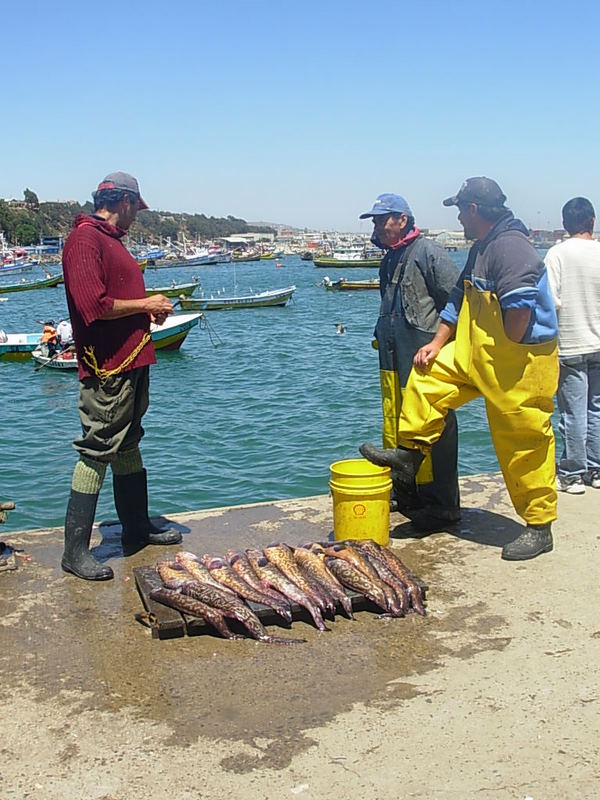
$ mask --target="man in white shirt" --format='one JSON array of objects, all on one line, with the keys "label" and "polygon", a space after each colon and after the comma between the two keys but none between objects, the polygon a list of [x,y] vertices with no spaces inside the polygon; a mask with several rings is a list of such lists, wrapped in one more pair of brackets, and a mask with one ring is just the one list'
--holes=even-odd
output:
[{"label": "man in white shirt", "polygon": [[590,201],[581,196],[568,201],[562,209],[563,225],[570,238],[550,248],[545,259],[549,281],[558,315],[560,376],[557,398],[560,415],[559,432],[563,442],[563,450],[557,466],[557,490],[573,494],[584,494],[586,484],[600,489],[600,242],[593,239],[595,212]]}]

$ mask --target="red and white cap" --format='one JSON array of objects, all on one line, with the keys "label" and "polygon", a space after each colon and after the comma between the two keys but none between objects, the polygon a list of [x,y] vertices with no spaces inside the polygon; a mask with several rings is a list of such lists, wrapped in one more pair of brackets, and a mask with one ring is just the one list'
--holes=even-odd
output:
[{"label": "red and white cap", "polygon": [[119,171],[108,174],[97,187],[97,191],[117,189],[130,192],[136,194],[139,199],[139,209],[142,210],[149,208],[141,195],[137,179],[128,173]]}]

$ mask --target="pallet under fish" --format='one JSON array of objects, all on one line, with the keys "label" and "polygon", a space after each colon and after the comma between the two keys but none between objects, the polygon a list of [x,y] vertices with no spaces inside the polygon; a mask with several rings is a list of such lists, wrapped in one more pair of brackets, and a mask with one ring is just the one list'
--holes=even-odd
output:
[{"label": "pallet under fish", "polygon": [[[152,638],[165,639],[208,634],[215,635],[214,628],[202,619],[183,614],[170,607],[151,599],[150,594],[153,589],[161,588],[163,584],[154,566],[133,567],[134,578],[145,611],[135,617],[151,629]],[[265,626],[273,624],[281,627],[281,618],[272,608],[247,600],[247,604]],[[353,611],[369,610],[381,615],[381,609],[363,595],[346,589],[346,593],[350,597]],[[310,615],[306,609],[291,602],[292,621],[301,621],[311,622]],[[244,630],[232,620],[227,621],[233,631]],[[425,599],[426,586],[420,584]]]}]

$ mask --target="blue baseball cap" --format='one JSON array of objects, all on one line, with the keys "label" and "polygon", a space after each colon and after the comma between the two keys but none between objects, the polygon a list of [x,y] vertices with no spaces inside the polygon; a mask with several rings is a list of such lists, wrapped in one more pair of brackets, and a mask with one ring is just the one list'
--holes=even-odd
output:
[{"label": "blue baseball cap", "polygon": [[412,212],[405,198],[399,195],[390,193],[379,194],[371,210],[360,215],[359,219],[365,219],[370,217],[389,214],[393,213],[398,214],[406,214],[413,217]]}]

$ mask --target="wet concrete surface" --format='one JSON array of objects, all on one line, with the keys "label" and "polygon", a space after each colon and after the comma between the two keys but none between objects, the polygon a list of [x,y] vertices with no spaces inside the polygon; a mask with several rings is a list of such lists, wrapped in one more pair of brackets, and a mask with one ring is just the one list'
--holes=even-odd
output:
[{"label": "wet concrete surface", "polygon": [[[114,582],[84,582],[61,572],[62,531],[50,530],[10,535],[11,544],[32,556],[16,572],[0,575],[0,612],[1,662],[5,697],[20,698],[46,720],[43,741],[54,738],[60,745],[52,752],[57,772],[41,797],[69,797],[68,786],[86,786],[82,740],[72,740],[72,729],[85,717],[117,739],[123,717],[132,740],[123,744],[121,760],[132,756],[136,731],[150,752],[158,731],[162,768],[186,754],[204,752],[211,743],[219,743],[211,773],[231,794],[197,794],[183,782],[171,797],[237,796],[232,786],[253,786],[258,774],[285,773],[322,746],[320,733],[359,708],[376,718],[392,715],[396,728],[416,737],[414,702],[440,703],[446,690],[425,688],[428,678],[462,663],[499,659],[506,670],[505,652],[519,634],[510,625],[523,606],[523,593],[532,589],[518,580],[524,573],[539,573],[543,558],[529,565],[509,565],[498,560],[500,546],[517,535],[520,527],[510,510],[502,481],[495,475],[463,480],[462,493],[465,509],[461,523],[446,533],[418,538],[402,515],[393,515],[392,547],[428,588],[428,616],[385,621],[369,611],[358,612],[353,622],[339,615],[324,634],[305,621],[294,622],[288,635],[304,637],[307,643],[291,647],[222,639],[208,635],[158,641],[134,617],[142,608],[131,568],[150,564],[181,549],[218,555],[227,549],[263,546],[277,540],[293,544],[326,539],[331,533],[331,498],[321,497],[171,516],[184,534],[183,544],[175,548],[149,548],[125,560],[120,553],[118,525],[103,522],[95,539],[97,555],[115,570]],[[19,782],[17,769],[5,769],[0,780],[0,796],[7,799],[36,788],[26,775]],[[118,780],[109,792],[78,795],[113,800],[132,796]],[[572,627],[571,609],[551,608],[559,632]],[[544,610],[533,606],[524,620],[529,628],[547,621]],[[92,766],[120,771],[106,752]],[[36,723],[15,700],[25,728]],[[68,778],[72,767],[82,771],[77,785]],[[347,746],[340,740],[338,761],[343,765]],[[10,765],[15,755],[10,746],[2,752]],[[480,575],[477,568],[483,550],[487,554]],[[247,796],[277,797],[268,790]],[[379,797],[388,796],[380,785]]]}]

